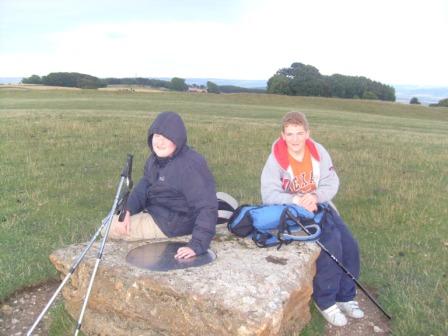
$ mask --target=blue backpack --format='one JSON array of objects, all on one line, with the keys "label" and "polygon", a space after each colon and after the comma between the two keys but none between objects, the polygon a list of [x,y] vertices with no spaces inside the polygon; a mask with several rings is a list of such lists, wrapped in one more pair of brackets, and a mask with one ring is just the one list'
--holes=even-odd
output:
[{"label": "blue backpack", "polygon": [[[319,224],[325,214],[325,210],[328,208],[328,204],[320,204],[317,213],[311,212],[297,205],[290,204],[288,205],[243,205],[237,208],[229,220],[227,226],[230,232],[240,237],[246,237],[251,235],[253,240],[258,247],[268,247],[278,245],[278,249],[284,244],[288,244],[294,241],[309,242],[314,242],[320,237],[321,231]],[[303,231],[297,223],[298,220],[309,231],[310,235],[307,234],[303,235]]]}]

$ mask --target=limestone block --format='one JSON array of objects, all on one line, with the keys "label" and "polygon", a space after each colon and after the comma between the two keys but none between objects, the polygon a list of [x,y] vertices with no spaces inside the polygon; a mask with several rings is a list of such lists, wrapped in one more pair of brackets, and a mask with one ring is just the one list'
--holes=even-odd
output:
[{"label": "limestone block", "polygon": [[[321,250],[314,244],[293,243],[281,248],[259,248],[249,239],[238,238],[228,233],[224,227],[220,226],[210,248],[218,255],[216,260],[204,266],[164,272],[155,272],[137,268],[126,263],[125,257],[131,249],[150,242],[108,242],[96,276],[81,330],[88,335],[124,335],[128,336],[149,335],[235,335],[241,336],[258,335],[289,335],[299,332],[310,320],[309,303],[312,291],[312,280],[315,273],[315,261]],[[65,306],[70,315],[77,320],[100,244],[94,244],[63,290]],[[66,275],[73,262],[85,247],[85,243],[54,251],[49,258],[62,276]],[[174,241],[188,241],[188,237],[165,240]]]}]

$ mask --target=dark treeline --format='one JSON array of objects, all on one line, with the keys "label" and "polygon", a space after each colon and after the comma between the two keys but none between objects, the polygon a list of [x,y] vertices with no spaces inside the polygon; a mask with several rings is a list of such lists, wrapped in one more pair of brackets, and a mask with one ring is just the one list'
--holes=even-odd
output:
[{"label": "dark treeline", "polygon": [[306,65],[301,63],[294,63],[288,68],[283,68],[277,71],[277,73],[269,79],[267,89],[268,93],[302,96],[310,96],[333,97],[363,99],[376,99],[388,101],[395,101],[395,88],[369,79],[365,77],[351,76],[336,74],[329,76],[321,75],[318,69],[310,65]]},{"label": "dark treeline", "polygon": [[208,81],[207,84],[207,92],[210,93],[266,93],[266,89],[250,88],[245,88],[237,86],[231,85],[218,85],[214,82]]},{"label": "dark treeline", "polygon": [[101,79],[90,75],[73,72],[55,72],[45,76],[32,75],[28,78],[22,78],[22,84],[38,84],[52,86],[72,87],[94,89],[108,86],[109,85],[124,85],[147,86],[159,88],[164,88],[179,91],[184,91],[188,90],[188,86],[185,82],[185,79],[174,77],[169,81],[157,79],[143,78],[139,77],[135,78],[109,78]]},{"label": "dark treeline", "polygon": [[[102,80],[108,85],[135,85],[148,86],[158,88],[164,88],[172,90],[180,91],[184,91],[188,90],[188,85],[186,84],[184,79],[175,77],[169,81],[157,79],[143,78],[107,78]],[[206,86],[203,85],[191,84],[190,87],[195,88],[207,88],[208,93],[266,93],[266,89],[245,88],[237,86],[229,85],[218,85],[213,82],[208,81]]]},{"label": "dark treeline", "polygon": [[[163,88],[176,91],[187,91],[189,88],[184,78],[174,77],[170,80],[165,80],[139,77],[129,78],[105,78],[101,79],[90,75],[73,72],[55,72],[45,76],[33,75],[27,78],[22,79],[22,84],[36,84],[52,86],[73,87],[93,89],[113,85],[136,86],[159,88]],[[220,86],[212,82],[207,82],[207,87],[207,91],[211,93],[240,93],[244,92],[253,93],[266,93],[265,89],[252,89],[229,85]],[[204,85],[199,85],[193,84],[189,87],[195,88],[206,88]]]},{"label": "dark treeline", "polygon": [[[293,63],[291,67],[278,70],[276,74],[270,78],[268,82],[267,93],[284,94],[288,95],[333,97],[367,99],[376,99],[390,101],[395,101],[395,89],[391,87],[364,77],[346,76],[337,74],[330,76],[322,76],[316,67],[299,63]],[[41,77],[37,75],[22,79],[23,84],[39,84],[53,86],[73,87],[93,89],[114,85],[126,85],[152,87],[178,91],[187,91],[189,87],[183,78],[173,77],[170,81],[164,80],[138,77],[132,78],[107,78],[101,79],[90,75],[73,72],[56,72]],[[230,85],[218,85],[212,82],[207,82],[207,91],[211,93],[266,93],[265,89],[246,88]],[[193,84],[191,87],[204,87]]]},{"label": "dark treeline", "polygon": [[170,81],[158,79],[145,78],[139,77],[133,78],[106,78],[102,80],[108,85],[125,85],[142,86],[158,88],[163,88],[171,90],[180,91],[187,91],[189,86],[185,83],[185,79],[177,77],[173,77]]},{"label": "dark treeline", "polygon": [[171,81],[156,79],[145,78],[139,77],[135,77],[137,78],[106,78],[102,80],[108,85],[128,85],[147,86],[161,88],[171,89]]},{"label": "dark treeline", "polygon": [[104,82],[98,78],[90,75],[73,72],[55,72],[41,77],[37,75],[32,75],[31,77],[22,79],[22,83],[27,84],[38,84],[52,86],[73,87],[90,89],[94,89],[107,86]]},{"label": "dark treeline", "polygon": [[265,89],[257,88],[245,88],[237,86],[229,85],[220,85],[219,88],[221,93],[266,93],[266,91]]},{"label": "dark treeline", "polygon": [[444,98],[446,99],[442,99],[436,104],[431,104],[428,106],[433,107],[448,107],[448,98]]}]

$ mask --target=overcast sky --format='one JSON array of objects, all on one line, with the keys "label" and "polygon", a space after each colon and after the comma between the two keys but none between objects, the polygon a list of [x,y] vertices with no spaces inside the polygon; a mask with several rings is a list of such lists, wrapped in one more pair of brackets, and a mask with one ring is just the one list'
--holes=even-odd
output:
[{"label": "overcast sky", "polygon": [[269,79],[279,68],[288,67],[295,61],[315,66],[324,75],[339,74],[363,76],[389,84],[402,84],[448,86],[448,0],[284,0],[105,0],[0,0],[0,77],[18,77],[62,71],[87,73],[99,77],[197,77],[239,79]]}]

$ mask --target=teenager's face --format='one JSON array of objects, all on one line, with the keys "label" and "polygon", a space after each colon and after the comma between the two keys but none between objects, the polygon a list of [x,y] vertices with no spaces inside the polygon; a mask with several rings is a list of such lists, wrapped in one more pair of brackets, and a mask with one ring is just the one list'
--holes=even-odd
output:
[{"label": "teenager's face", "polygon": [[291,124],[287,125],[282,133],[282,137],[285,141],[287,145],[288,150],[292,153],[298,154],[302,154],[305,148],[305,143],[309,136],[309,130],[305,130],[302,125],[297,125]]},{"label": "teenager's face", "polygon": [[154,133],[152,139],[152,146],[154,151],[157,156],[162,158],[171,156],[175,151],[176,150],[176,146],[172,141],[160,134]]}]

